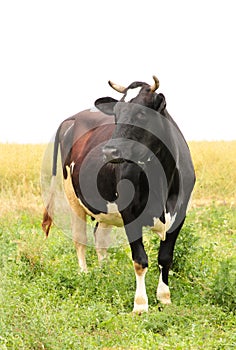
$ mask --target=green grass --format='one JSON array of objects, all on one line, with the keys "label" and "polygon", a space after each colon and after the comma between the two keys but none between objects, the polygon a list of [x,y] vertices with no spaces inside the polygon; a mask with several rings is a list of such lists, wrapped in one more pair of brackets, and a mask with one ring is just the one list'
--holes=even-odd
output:
[{"label": "green grass", "polygon": [[[115,248],[111,249],[107,263],[102,269],[98,267],[96,255],[93,248],[88,248],[88,256],[89,274],[77,275],[78,267],[72,242],[55,228],[46,241],[40,229],[39,218],[30,216],[25,212],[15,220],[10,214],[1,219],[0,240],[1,259],[0,286],[1,303],[0,320],[0,349],[103,349],[107,348],[122,349],[207,349],[232,349],[236,346],[235,321],[235,299],[236,281],[235,277],[236,265],[233,249],[236,243],[234,227],[235,209],[231,210],[217,206],[191,210],[186,224],[178,240],[176,248],[176,256],[170,279],[173,305],[161,309],[155,298],[155,292],[157,285],[157,274],[156,253],[158,242],[154,234],[145,238],[150,260],[150,266],[147,276],[147,290],[149,297],[150,309],[149,313],[138,316],[131,313],[135,287],[134,275],[128,247]],[[200,229],[194,222],[202,222]],[[225,223],[222,230],[221,217]]]},{"label": "green grass", "polygon": [[[0,145],[0,178],[1,182],[0,235],[0,349],[32,350],[39,349],[178,349],[234,349],[236,345],[236,275],[236,222],[234,157],[235,143],[192,143],[191,148],[193,153],[198,179],[192,207],[189,212],[186,223],[177,241],[174,262],[170,275],[170,285],[172,296],[172,305],[163,307],[156,301],[155,294],[158,281],[157,255],[159,240],[156,236],[145,231],[145,244],[149,259],[149,268],[146,279],[147,290],[150,308],[148,313],[140,316],[131,314],[135,289],[135,279],[128,246],[110,249],[108,259],[103,268],[99,268],[94,248],[88,247],[87,258],[89,270],[88,274],[79,274],[75,251],[71,240],[54,226],[47,240],[41,230],[41,215],[43,208],[40,192],[39,175],[42,156],[45,146],[13,145]],[[206,164],[212,155],[218,153],[218,158],[214,155],[214,170],[212,174]],[[223,168],[226,163],[229,169]],[[14,164],[14,172],[10,170]]]}]

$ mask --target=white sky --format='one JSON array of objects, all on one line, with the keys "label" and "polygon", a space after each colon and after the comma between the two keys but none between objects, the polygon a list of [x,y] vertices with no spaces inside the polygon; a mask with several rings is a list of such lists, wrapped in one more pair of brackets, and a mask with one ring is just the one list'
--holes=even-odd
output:
[{"label": "white sky", "polygon": [[104,96],[121,97],[106,84],[109,79],[125,86],[136,80],[140,80],[152,83],[152,74],[157,75],[160,81],[160,91],[166,96],[168,111],[179,125],[188,140],[236,139],[235,125],[236,115],[235,99],[236,69],[236,27],[235,12],[236,4],[234,0],[199,0],[193,1],[185,0],[146,0],[124,0],[116,1],[102,0],[66,1],[42,0],[38,1],[28,0],[2,0],[0,4],[0,115],[0,142],[12,142],[29,143],[48,142],[62,120],[84,109],[91,107],[95,99]]}]

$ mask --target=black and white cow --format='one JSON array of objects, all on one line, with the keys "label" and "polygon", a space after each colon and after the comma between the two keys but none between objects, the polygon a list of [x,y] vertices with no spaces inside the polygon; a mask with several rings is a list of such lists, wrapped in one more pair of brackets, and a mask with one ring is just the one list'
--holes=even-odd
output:
[{"label": "black and white cow", "polygon": [[[107,243],[111,226],[124,226],[131,250],[136,278],[136,291],[134,299],[134,312],[140,313],[148,310],[148,301],[145,284],[145,277],[148,266],[148,258],[144,248],[142,237],[142,227],[147,226],[161,237],[158,259],[160,274],[157,290],[157,298],[164,304],[170,304],[170,293],[168,285],[168,274],[173,258],[174,246],[179,232],[184,222],[188,203],[195,183],[195,175],[189,149],[183,136],[178,127],[166,110],[166,101],[163,94],[155,92],[159,86],[159,80],[154,76],[154,86],[141,82],[135,82],[125,88],[109,82],[112,87],[123,94],[122,99],[118,101],[109,97],[101,98],[95,101],[96,111],[86,110],[62,122],[56,134],[54,146],[53,171],[52,184],[56,175],[57,156],[59,145],[61,153],[65,192],[72,211],[72,232],[81,271],[87,271],[85,253],[87,240],[86,233],[86,215],[92,216],[97,222],[95,236],[96,248],[99,260],[103,259],[106,254]],[[52,195],[45,211],[42,225],[44,230],[48,234],[52,221],[53,196]]]}]

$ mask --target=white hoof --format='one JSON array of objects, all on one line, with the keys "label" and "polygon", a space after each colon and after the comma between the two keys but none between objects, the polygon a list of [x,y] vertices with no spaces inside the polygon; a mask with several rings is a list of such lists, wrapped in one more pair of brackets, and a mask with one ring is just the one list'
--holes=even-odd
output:
[{"label": "white hoof", "polygon": [[162,304],[166,305],[170,305],[171,303],[171,301],[170,296],[166,295],[167,296],[158,296],[157,294],[157,298]]},{"label": "white hoof", "polygon": [[157,292],[157,294],[156,295],[158,300],[163,304],[167,305],[171,304],[170,292],[169,288],[164,282],[160,281],[158,285]]},{"label": "white hoof", "polygon": [[88,271],[87,266],[83,266],[85,265],[81,266],[80,265],[78,272],[78,274],[87,273],[88,273]]},{"label": "white hoof", "polygon": [[148,312],[148,301],[147,297],[139,296],[141,297],[136,297],[134,301],[134,304],[133,313],[136,313],[140,315],[141,314],[144,312]]}]

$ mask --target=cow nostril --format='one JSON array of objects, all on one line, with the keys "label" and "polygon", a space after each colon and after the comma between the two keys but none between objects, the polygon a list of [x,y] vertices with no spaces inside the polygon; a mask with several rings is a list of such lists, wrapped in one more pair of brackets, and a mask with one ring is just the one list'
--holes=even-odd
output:
[{"label": "cow nostril", "polygon": [[119,150],[117,148],[113,147],[104,147],[103,150],[104,157],[105,161],[110,161],[114,160],[119,159],[121,158],[121,154]]},{"label": "cow nostril", "polygon": [[113,158],[119,158],[121,155],[119,150],[114,148],[113,150],[112,148],[111,154]]}]

